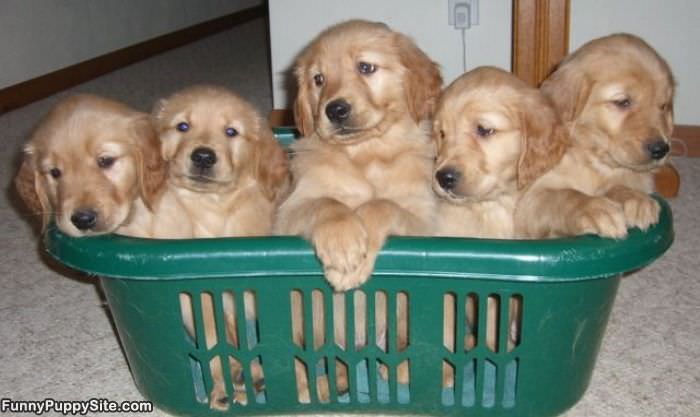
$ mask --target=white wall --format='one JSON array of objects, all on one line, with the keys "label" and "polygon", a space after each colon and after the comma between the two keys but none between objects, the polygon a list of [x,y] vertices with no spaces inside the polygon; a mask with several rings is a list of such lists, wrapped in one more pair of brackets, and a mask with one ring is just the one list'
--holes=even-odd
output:
[{"label": "white wall", "polygon": [[0,0],[0,88],[9,86],[167,33],[240,10],[262,4],[264,0]]},{"label": "white wall", "polygon": [[697,101],[700,97],[700,29],[699,19],[700,15],[700,0],[686,0],[661,1],[653,0],[580,0],[571,2],[571,19],[570,50],[579,47],[588,40],[615,32],[628,32],[641,36],[669,62],[677,81],[677,91],[675,103],[675,122],[679,124],[700,124],[700,113]]},{"label": "white wall", "polygon": [[[447,84],[463,73],[462,62],[462,43],[460,31],[448,25],[448,0],[269,0],[271,54],[273,81],[273,99],[275,108],[291,108],[291,101],[288,74],[296,55],[323,29],[334,23],[353,18],[361,18],[384,22],[394,29],[409,35],[432,59],[441,65],[443,77]],[[482,65],[494,65],[509,70],[511,65],[511,22],[512,2],[508,0],[480,0],[480,26],[474,26],[466,32],[467,42],[467,69]]]}]

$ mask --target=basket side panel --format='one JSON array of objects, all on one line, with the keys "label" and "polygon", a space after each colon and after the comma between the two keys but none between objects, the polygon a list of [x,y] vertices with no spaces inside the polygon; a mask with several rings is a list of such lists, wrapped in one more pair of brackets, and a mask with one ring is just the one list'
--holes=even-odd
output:
[{"label": "basket side panel", "polygon": [[[522,362],[519,384],[518,399],[527,404],[527,410],[523,410],[523,415],[535,415],[546,410],[547,415],[556,415],[571,407],[581,398],[589,384],[619,284],[620,276],[571,284],[538,285],[523,293],[525,297],[521,350]],[[550,388],[543,390],[543,384]]]},{"label": "basket side panel", "polygon": [[191,365],[186,353],[186,336],[177,302],[178,282],[157,282],[109,279],[101,279],[102,284],[119,337],[123,349],[126,355],[133,378],[138,388],[143,395],[161,409],[178,414],[197,409],[193,389]]},{"label": "basket side panel", "polygon": [[[338,412],[489,416],[554,416],[571,407],[583,394],[589,382],[619,281],[619,277],[568,283],[535,283],[400,276],[373,278],[359,290],[336,296],[321,276],[255,278],[224,278],[164,281],[105,280],[103,284],[135,381],[143,394],[161,408],[180,415],[219,415],[221,411],[211,409],[213,392],[217,384],[212,360],[223,359],[219,384],[225,385],[228,414],[239,415]],[[191,295],[194,314],[195,344],[183,325],[178,297],[184,293]],[[399,292],[408,296],[408,343],[402,349],[397,324]],[[298,292],[303,316],[303,343],[294,342],[292,316],[292,292]],[[509,302],[514,297],[523,300],[517,342],[510,344]],[[456,317],[452,326],[445,326],[445,294],[454,297]],[[206,331],[206,300],[213,300],[215,344],[209,340],[212,332]],[[234,325],[226,319],[226,293],[236,301]],[[306,390],[299,394],[297,361],[305,365]],[[247,317],[249,307],[243,305],[244,295],[250,293],[255,302],[253,318]],[[446,347],[444,339],[449,327],[453,333],[453,348]],[[341,315],[345,317],[342,336],[333,331]],[[402,380],[401,363],[408,363],[408,382]],[[453,377],[445,379],[445,362],[453,367]],[[486,328],[498,324],[497,336],[488,336]],[[465,307],[470,296],[477,300],[471,313]],[[227,332],[232,325],[238,335],[233,343]],[[488,301],[491,297],[502,301],[492,309]],[[238,371],[227,361],[230,357],[241,367]],[[337,360],[347,365],[345,371],[335,366]],[[260,376],[252,364],[260,360]],[[342,300],[341,308],[334,308],[338,298]],[[193,360],[199,364],[199,374],[192,365]],[[361,318],[354,317],[355,311],[362,311]]]}]

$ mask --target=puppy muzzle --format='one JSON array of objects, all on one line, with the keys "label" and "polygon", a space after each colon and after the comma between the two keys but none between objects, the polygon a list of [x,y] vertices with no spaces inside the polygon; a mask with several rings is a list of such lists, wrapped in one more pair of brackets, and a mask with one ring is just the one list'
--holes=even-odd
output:
[{"label": "puppy muzzle", "polygon": [[78,230],[83,231],[93,230],[97,224],[99,215],[94,209],[90,208],[80,208],[75,210],[74,210],[70,218],[71,222]]},{"label": "puppy muzzle", "polygon": [[454,190],[457,186],[461,178],[461,173],[455,169],[451,167],[447,167],[439,170],[435,173],[435,177],[438,183],[443,190],[450,192]]},{"label": "puppy muzzle", "polygon": [[670,147],[668,143],[663,139],[659,138],[660,139],[653,139],[647,142],[646,147],[646,151],[648,155],[652,160],[659,161],[663,159],[670,151]]}]

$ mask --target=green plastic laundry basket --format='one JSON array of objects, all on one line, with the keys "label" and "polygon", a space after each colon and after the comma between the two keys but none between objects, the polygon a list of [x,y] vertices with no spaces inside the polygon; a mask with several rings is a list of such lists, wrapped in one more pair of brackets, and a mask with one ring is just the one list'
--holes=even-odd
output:
[{"label": "green plastic laundry basket", "polygon": [[[160,408],[175,415],[202,416],[310,413],[373,413],[469,416],[540,417],[558,415],[576,403],[587,388],[622,274],[648,264],[668,250],[673,240],[672,216],[666,201],[658,199],[662,209],[660,222],[645,232],[634,229],[624,241],[587,236],[567,239],[523,241],[446,238],[392,237],[378,257],[373,277],[359,289],[335,298],[310,245],[299,237],[232,238],[177,240],[149,240],[114,235],[74,239],[51,227],[44,242],[49,253],[68,266],[99,277],[136,385],[144,396]],[[233,399],[234,382],[228,370],[232,360],[242,365],[246,405],[231,401],[227,411],[210,409],[209,396],[213,383],[210,368],[213,359],[222,361],[227,394]],[[203,299],[213,300],[217,344],[208,349],[203,329]],[[302,299],[304,340],[301,344],[292,334],[292,294]],[[397,301],[407,305],[408,344],[398,344],[397,336]],[[183,325],[181,295],[189,296],[196,332],[191,336]],[[309,381],[308,398],[300,400],[294,363],[301,363]],[[314,340],[312,326],[320,320],[310,305],[317,301],[325,313],[323,340]],[[347,390],[336,390],[336,362],[345,367],[349,379]],[[511,301],[520,306],[516,344],[507,343],[513,331]],[[489,314],[497,327],[497,345],[485,343]],[[235,303],[235,320],[227,322],[223,314],[226,299]],[[325,378],[329,383],[329,397],[319,397],[315,381]],[[397,365],[408,363],[408,381],[397,382]],[[342,320],[345,344],[335,339],[333,326]],[[264,382],[251,379],[251,363],[263,370]],[[355,308],[365,304],[364,319],[354,319]],[[333,318],[333,303],[341,302],[341,317]],[[451,369],[454,376],[449,384],[443,383],[445,369]],[[445,327],[446,313],[455,314],[454,325]],[[254,315],[248,313],[245,299],[255,301]],[[385,312],[386,326],[376,326],[380,312]],[[471,303],[475,316],[470,318],[465,307]],[[446,348],[446,334],[457,342]],[[239,337],[234,344],[228,334],[233,330]],[[387,367],[388,373],[377,372],[379,363]],[[488,299],[494,301],[496,309],[490,312]],[[386,309],[374,308],[381,302]]]}]

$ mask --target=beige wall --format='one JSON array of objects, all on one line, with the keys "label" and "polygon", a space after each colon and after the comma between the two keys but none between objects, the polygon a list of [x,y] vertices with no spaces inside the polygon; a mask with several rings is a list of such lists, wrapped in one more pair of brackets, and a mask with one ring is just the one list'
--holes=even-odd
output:
[{"label": "beige wall", "polygon": [[198,23],[261,4],[263,0],[0,0],[0,89],[71,65],[137,43]]},{"label": "beige wall", "polygon": [[[448,0],[269,0],[271,54],[274,108],[290,108],[286,78],[294,58],[307,43],[324,28],[339,21],[355,18],[383,21],[393,28],[409,35],[430,57],[441,65],[444,79],[448,83],[463,73],[461,32],[448,25]],[[467,69],[482,65],[494,65],[510,70],[511,60],[511,16],[512,2],[508,0],[480,0],[480,25],[467,30]]]},{"label": "beige wall", "polygon": [[700,97],[700,27],[697,20],[700,16],[700,1],[689,0],[656,1],[650,0],[571,0],[571,27],[570,46],[571,50],[594,38],[616,32],[629,32],[641,36],[655,48],[669,63],[674,72],[678,84],[675,105],[676,124],[700,124],[700,113],[697,101]]}]

